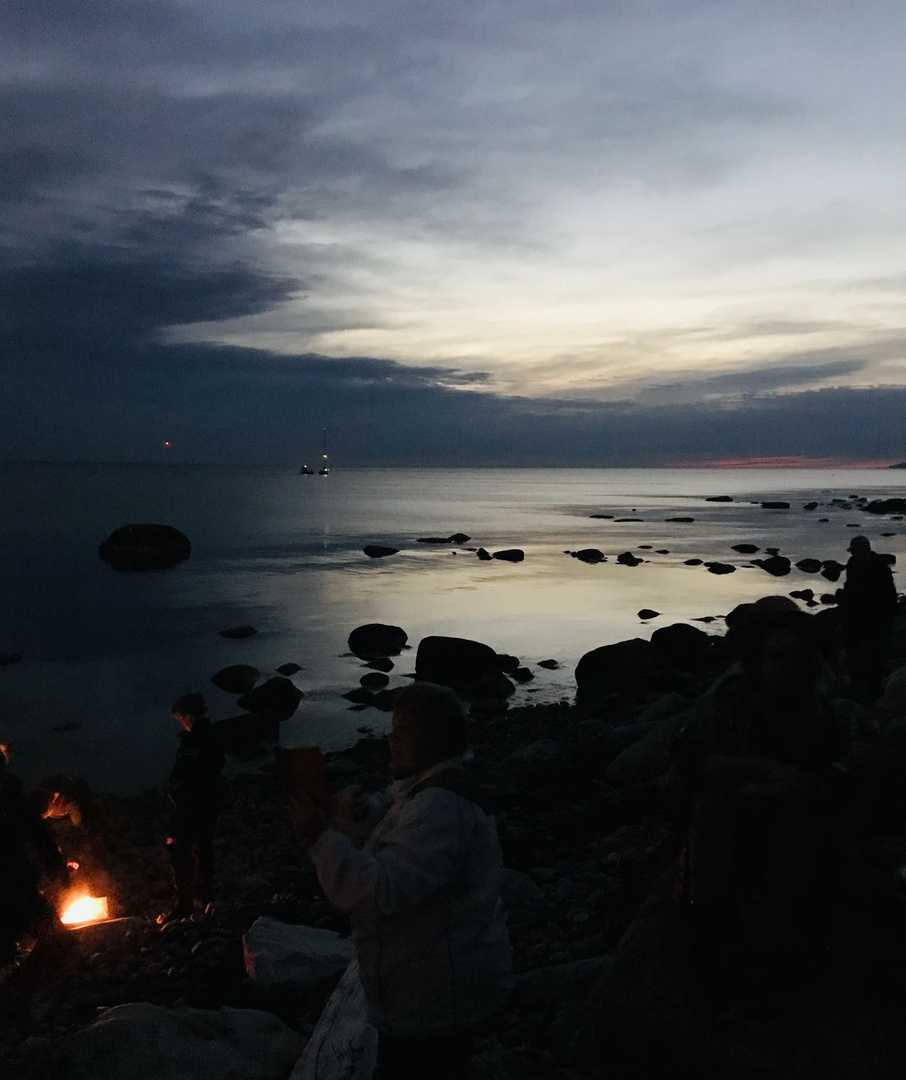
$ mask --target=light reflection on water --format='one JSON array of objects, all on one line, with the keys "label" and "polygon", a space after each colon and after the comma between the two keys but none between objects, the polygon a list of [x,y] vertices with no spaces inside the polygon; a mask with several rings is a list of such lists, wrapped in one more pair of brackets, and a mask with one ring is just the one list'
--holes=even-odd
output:
[{"label": "light reflection on water", "polygon": [[[590,648],[632,636],[648,637],[659,624],[725,613],[741,601],[809,586],[819,593],[835,588],[823,579],[800,573],[774,580],[730,549],[735,542],[777,547],[794,560],[807,556],[845,560],[846,545],[857,530],[903,560],[903,524],[831,507],[805,513],[802,503],[858,494],[902,495],[902,473],[726,470],[333,470],[328,479],[259,468],[87,466],[2,466],[8,513],[0,525],[5,556],[0,572],[7,608],[0,630],[0,652],[22,652],[23,663],[0,669],[5,708],[0,729],[13,743],[16,767],[33,781],[55,770],[79,772],[103,787],[121,790],[158,784],[168,771],[176,740],[168,705],[180,693],[197,687],[207,695],[215,718],[237,713],[234,700],[208,683],[211,673],[230,663],[252,663],[268,678],[278,665],[292,660],[306,668],[293,679],[307,695],[296,716],[284,726],[285,739],[344,746],[362,723],[385,728],[387,714],[349,711],[340,693],[358,684],[360,662],[344,654],[349,630],[366,621],[390,622],[405,627],[413,645],[432,632],[477,638],[528,663],[551,657],[563,665],[517,691],[517,702],[572,697],[574,663]],[[127,520],[173,523],[193,540],[193,558],[175,570],[149,575],[118,575],[99,561],[97,542]],[[470,551],[416,543],[418,537],[460,532],[491,551],[516,546],[526,551],[524,563],[480,562]],[[741,569],[721,578],[682,563],[691,556],[733,562]],[[588,566],[563,552],[597,546],[611,558],[607,564]],[[252,623],[260,632],[247,641],[225,641],[216,631],[240,623]],[[388,560],[368,560],[360,550],[366,543],[383,543],[402,549]],[[635,569],[616,564],[612,558],[626,549],[651,560]],[[414,667],[414,649],[400,657],[393,684]],[[762,510],[760,501],[786,498],[791,511]],[[642,518],[641,523],[592,519],[593,512]],[[662,614],[644,625],[635,613],[646,606]],[[707,495],[731,494],[733,503],[708,503]],[[691,525],[667,522],[675,516],[695,517]]]}]

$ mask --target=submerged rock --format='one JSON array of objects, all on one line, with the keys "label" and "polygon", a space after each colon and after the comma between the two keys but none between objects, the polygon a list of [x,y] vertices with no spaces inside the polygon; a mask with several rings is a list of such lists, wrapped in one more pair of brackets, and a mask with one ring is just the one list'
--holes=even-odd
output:
[{"label": "submerged rock", "polygon": [[275,670],[280,674],[288,677],[304,669],[301,666],[295,663],[290,662],[278,666]]},{"label": "submerged rock", "polygon": [[632,552],[626,551],[617,556],[617,563],[619,564],[633,567],[641,564],[644,560],[635,556]]},{"label": "submerged rock", "polygon": [[764,501],[760,503],[762,509],[790,509],[790,503],[785,501]]},{"label": "submerged rock", "polygon": [[371,689],[380,689],[386,687],[389,682],[389,676],[381,672],[373,671],[360,677],[360,684],[364,687]]},{"label": "submerged rock", "polygon": [[637,614],[640,619],[647,620],[658,617],[660,613],[651,609],[641,609]]},{"label": "submerged rock", "polygon": [[769,558],[753,560],[753,564],[761,568],[773,576],[784,576],[790,573],[791,565],[790,560],[785,557],[777,555],[771,555]]},{"label": "submerged rock", "polygon": [[408,635],[402,628],[391,624],[371,623],[357,627],[349,634],[348,647],[353,654],[362,660],[374,660],[398,655],[407,643]]},{"label": "submerged rock", "polygon": [[606,557],[603,552],[598,549],[591,548],[588,548],[577,551],[569,552],[572,557],[586,563],[594,564],[606,561]]},{"label": "submerged rock", "polygon": [[239,706],[252,712],[268,711],[283,721],[293,715],[304,695],[288,678],[276,676],[241,696],[238,701]]},{"label": "submerged rock", "polygon": [[251,690],[260,676],[260,670],[250,665],[238,664],[223,668],[211,676],[211,682],[220,689],[228,693],[241,694]]},{"label": "submerged rock", "polygon": [[191,553],[191,542],[181,531],[169,525],[151,524],[128,524],[117,529],[99,545],[98,552],[100,558],[118,570],[137,572],[168,568],[188,559]]},{"label": "submerged rock", "polygon": [[733,565],[720,562],[710,562],[710,561],[705,564],[709,572],[716,575],[727,575],[735,572],[737,568]]},{"label": "submerged rock", "polygon": [[398,553],[399,549],[394,548],[382,545],[367,545],[361,550],[370,558],[381,558],[391,556]]},{"label": "submerged rock", "polygon": [[758,546],[750,543],[742,543],[740,544],[732,545],[730,549],[742,554],[756,554],[760,549]]},{"label": "submerged rock", "polygon": [[505,549],[493,553],[491,558],[516,563],[524,560],[524,551],[520,549]]},{"label": "submerged rock", "polygon": [[245,639],[258,633],[256,629],[247,625],[243,625],[223,630],[218,632],[219,636],[229,639]]},{"label": "submerged rock", "polygon": [[816,573],[820,571],[822,567],[822,562],[819,560],[811,558],[806,558],[801,560],[800,560],[795,564],[798,569],[806,573]]}]

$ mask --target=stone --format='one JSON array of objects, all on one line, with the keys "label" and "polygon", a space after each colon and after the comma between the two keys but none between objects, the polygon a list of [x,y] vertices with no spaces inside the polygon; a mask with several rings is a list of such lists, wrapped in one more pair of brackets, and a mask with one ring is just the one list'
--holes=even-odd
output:
[{"label": "stone", "polygon": [[710,562],[710,561],[705,564],[709,573],[717,575],[727,575],[735,572],[737,568],[733,565],[720,562]]},{"label": "stone", "polygon": [[861,508],[865,511],[874,514],[906,514],[906,498],[898,497],[879,500],[873,500]]},{"label": "stone", "polygon": [[491,554],[483,547],[479,547],[476,553],[478,559],[482,561],[490,561],[492,558]]},{"label": "stone", "polygon": [[137,572],[169,568],[188,559],[191,553],[191,542],[181,531],[169,525],[151,524],[128,524],[117,529],[99,545],[98,552],[100,558],[118,570]]},{"label": "stone", "polygon": [[508,710],[509,706],[505,698],[499,697],[489,697],[477,700],[472,703],[469,709],[469,714],[477,717],[494,718],[503,716]]},{"label": "stone", "polygon": [[627,678],[650,675],[665,671],[666,665],[662,653],[649,642],[638,638],[597,648],[583,655],[577,665],[575,675],[577,687],[576,704],[587,704],[604,695],[618,690],[622,682]]},{"label": "stone", "polygon": [[512,673],[512,677],[517,681],[521,683],[527,682],[534,679],[534,675],[528,667],[523,666],[518,668]]},{"label": "stone", "polygon": [[514,869],[504,868],[501,886],[501,897],[505,907],[520,906],[541,899],[543,895],[542,891],[529,875]]},{"label": "stone", "polygon": [[[435,635],[424,638],[419,644],[416,657],[416,678],[445,685],[469,696],[479,683],[486,679],[495,680],[503,678],[498,657],[495,651],[486,644],[468,639]],[[476,696],[507,696],[490,693],[482,693]]]},{"label": "stone", "polygon": [[660,613],[654,610],[645,608],[647,609],[641,609],[637,614],[640,619],[647,620],[659,617]]},{"label": "stone", "polygon": [[790,503],[785,501],[764,501],[760,503],[762,509],[790,509]]},{"label": "stone", "polygon": [[361,676],[359,681],[362,686],[371,689],[379,689],[387,686],[389,682],[389,676],[381,672],[373,671]]},{"label": "stone", "polygon": [[237,702],[240,707],[252,712],[268,711],[282,720],[288,719],[296,710],[304,695],[290,680],[282,676],[276,676],[241,696]]},{"label": "stone", "polygon": [[361,550],[370,558],[381,558],[391,556],[397,554],[400,550],[389,546],[379,545],[367,545]]},{"label": "stone", "polygon": [[606,783],[615,788],[625,790],[658,780],[670,766],[676,738],[682,728],[688,721],[689,713],[683,712],[649,726],[645,737],[633,743],[620,753],[609,765],[604,776]]},{"label": "stone", "polygon": [[675,623],[658,629],[652,634],[651,643],[656,649],[664,652],[674,657],[686,657],[690,655],[701,655],[711,647],[712,637],[698,628],[685,623]]},{"label": "stone", "polygon": [[524,550],[515,549],[506,549],[499,551],[493,553],[492,558],[499,560],[515,563],[520,562],[524,560]]},{"label": "stone", "polygon": [[218,632],[219,636],[229,639],[241,640],[252,636],[258,633],[256,629],[247,625],[243,625],[226,629]]},{"label": "stone", "polygon": [[732,502],[733,498],[729,496],[724,495],[718,496],[706,497],[705,501],[710,502],[720,502],[725,503]]},{"label": "stone", "polygon": [[501,672],[512,674],[520,667],[520,661],[518,657],[509,654],[499,653],[497,654]]},{"label": "stone", "polygon": [[462,533],[455,533],[447,538],[447,542],[451,544],[461,545],[469,542],[471,538],[469,535]]},{"label": "stone", "polygon": [[173,1009],[141,1001],[106,1009],[90,1025],[63,1038],[53,1050],[54,1076],[68,1080],[245,1080],[284,1080],[305,1046],[305,1039],[270,1012],[226,1007],[215,1011],[184,1007]]},{"label": "stone", "polygon": [[691,558],[684,561],[684,565],[695,566],[703,565],[703,560],[699,558]]},{"label": "stone", "polygon": [[223,668],[211,676],[211,682],[220,689],[230,694],[242,694],[252,689],[260,675],[259,670],[250,665],[238,664]]},{"label": "stone", "polygon": [[594,564],[606,561],[606,557],[603,552],[598,549],[591,548],[588,548],[577,551],[569,552],[572,557],[586,563]]},{"label": "stone", "polygon": [[275,670],[280,674],[288,677],[304,669],[300,665],[290,662],[278,666]]},{"label": "stone", "polygon": [[593,519],[613,520],[614,515],[606,514],[593,514],[589,517]]},{"label": "stone", "polygon": [[832,582],[837,582],[845,569],[844,565],[835,560],[824,560],[822,564],[821,576]]},{"label": "stone", "polygon": [[538,664],[539,667],[549,670],[554,670],[559,669],[560,665],[557,660],[551,658],[540,661]]},{"label": "stone", "polygon": [[249,761],[269,754],[274,746],[279,740],[279,720],[272,712],[253,712],[237,716],[222,719],[212,723],[212,728],[217,731],[225,752],[241,760]]},{"label": "stone", "polygon": [[366,705],[372,705],[375,697],[373,691],[363,687],[359,687],[340,695],[345,699],[357,704]]},{"label": "stone", "polygon": [[408,642],[408,636],[402,628],[389,624],[373,623],[359,626],[350,633],[348,640],[348,646],[351,652],[360,659],[367,660],[397,656]]},{"label": "stone", "polygon": [[285,924],[263,915],[253,923],[242,939],[245,970],[257,987],[266,990],[289,990],[295,993],[309,993],[338,982],[354,954],[354,946],[349,938],[342,937],[334,931],[307,926]]},{"label": "stone", "polygon": [[777,555],[772,555],[765,559],[761,559],[753,560],[753,564],[758,566],[773,576],[783,576],[790,573],[791,564],[789,559],[785,557]]},{"label": "stone", "polygon": [[383,672],[388,672],[394,669],[394,662],[388,657],[375,657],[368,661],[365,666],[372,669]]},{"label": "stone", "polygon": [[740,544],[732,545],[731,549],[741,554],[756,554],[760,549],[758,546],[750,543],[742,543]]},{"label": "stone", "polygon": [[542,967],[519,974],[514,981],[512,1000],[521,1007],[532,1010],[545,1006],[561,1007],[566,1001],[578,999],[592,989],[605,969],[606,958],[601,955],[587,959]]},{"label": "stone", "polygon": [[818,573],[822,567],[821,561],[813,558],[805,558],[795,563],[796,567],[803,572],[812,574],[813,573]]},{"label": "stone", "polygon": [[789,593],[791,597],[808,602],[814,600],[814,594],[813,590],[808,588],[801,590],[794,590]]},{"label": "stone", "polygon": [[559,763],[564,760],[564,754],[560,747],[554,740],[545,738],[533,742],[509,754],[501,763],[501,768],[510,773],[533,772]]},{"label": "stone", "polygon": [[617,556],[617,562],[621,565],[631,566],[633,567],[638,565],[644,561],[631,553],[632,552],[626,551]]},{"label": "stone", "polygon": [[689,709],[692,705],[687,698],[675,691],[662,696],[648,706],[640,713],[637,723],[639,725],[659,722],[670,718]]},{"label": "stone", "polygon": [[671,523],[691,523],[695,521],[695,517],[682,516],[678,516],[665,519],[666,522]]}]

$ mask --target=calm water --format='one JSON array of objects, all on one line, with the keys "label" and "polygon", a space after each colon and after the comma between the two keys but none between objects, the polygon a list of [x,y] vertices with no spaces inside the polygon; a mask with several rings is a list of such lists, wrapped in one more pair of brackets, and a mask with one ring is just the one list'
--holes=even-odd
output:
[{"label": "calm water", "polygon": [[[805,587],[833,591],[824,579],[799,573],[775,580],[729,549],[738,542],[777,547],[788,557],[844,558],[850,537],[861,531],[879,548],[906,558],[906,523],[825,505],[806,513],[802,503],[858,494],[873,497],[904,494],[904,474],[896,471],[614,470],[334,470],[328,479],[272,470],[206,466],[2,465],[0,652],[21,652],[22,663],[0,669],[0,732],[13,746],[16,770],[31,782],[59,769],[79,773],[103,789],[126,791],[159,784],[168,771],[177,739],[168,706],[182,691],[201,689],[215,718],[236,714],[235,700],[209,683],[210,674],[230,663],[252,663],[268,678],[285,661],[304,665],[293,681],[307,694],[294,718],[282,726],[284,742],[317,742],[330,749],[347,745],[363,723],[383,731],[389,718],[373,710],[352,713],[339,694],[358,685],[361,663],[347,654],[347,635],[358,624],[381,620],[405,627],[414,650],[400,656],[391,685],[404,684],[419,639],[431,633],[474,637],[529,664],[554,657],[563,667],[518,690],[514,702],[572,697],[574,663],[588,649],[633,636],[648,637],[658,625],[728,612],[737,602]],[[97,544],[122,523],[147,521],[174,524],[193,541],[192,559],[169,571],[136,575],[117,574],[97,558]],[[481,562],[468,552],[417,544],[416,537],[467,532],[472,546],[524,548],[524,563]],[[651,561],[637,567],[583,564],[563,552],[596,546],[612,557],[628,548]],[[737,573],[721,577],[682,563],[693,556],[737,563]],[[248,622],[260,632],[244,642],[221,639],[218,630]],[[370,560],[360,550],[371,541],[401,548],[399,556]],[[763,511],[758,502],[788,498],[790,511]],[[595,513],[642,519],[620,523],[590,518]],[[662,615],[642,624],[636,612],[648,606]],[[733,503],[708,503],[712,495],[732,495]],[[692,524],[668,523],[675,516],[695,517]]]}]

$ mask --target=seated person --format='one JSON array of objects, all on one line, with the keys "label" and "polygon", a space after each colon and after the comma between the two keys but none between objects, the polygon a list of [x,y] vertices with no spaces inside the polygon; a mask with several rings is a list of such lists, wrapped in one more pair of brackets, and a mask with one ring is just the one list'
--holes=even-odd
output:
[{"label": "seated person", "polygon": [[692,917],[693,944],[705,998],[728,1005],[736,1001],[749,1011],[769,1010],[784,960],[806,924],[818,925],[813,904],[821,896],[821,875],[829,868],[834,804],[844,786],[850,753],[848,732],[834,719],[819,685],[823,662],[814,641],[812,619],[784,597],[767,597],[750,606],[727,636],[737,647],[739,660],[700,701],[693,718],[678,738],[674,773],[681,795],[682,842],[680,894]]}]

